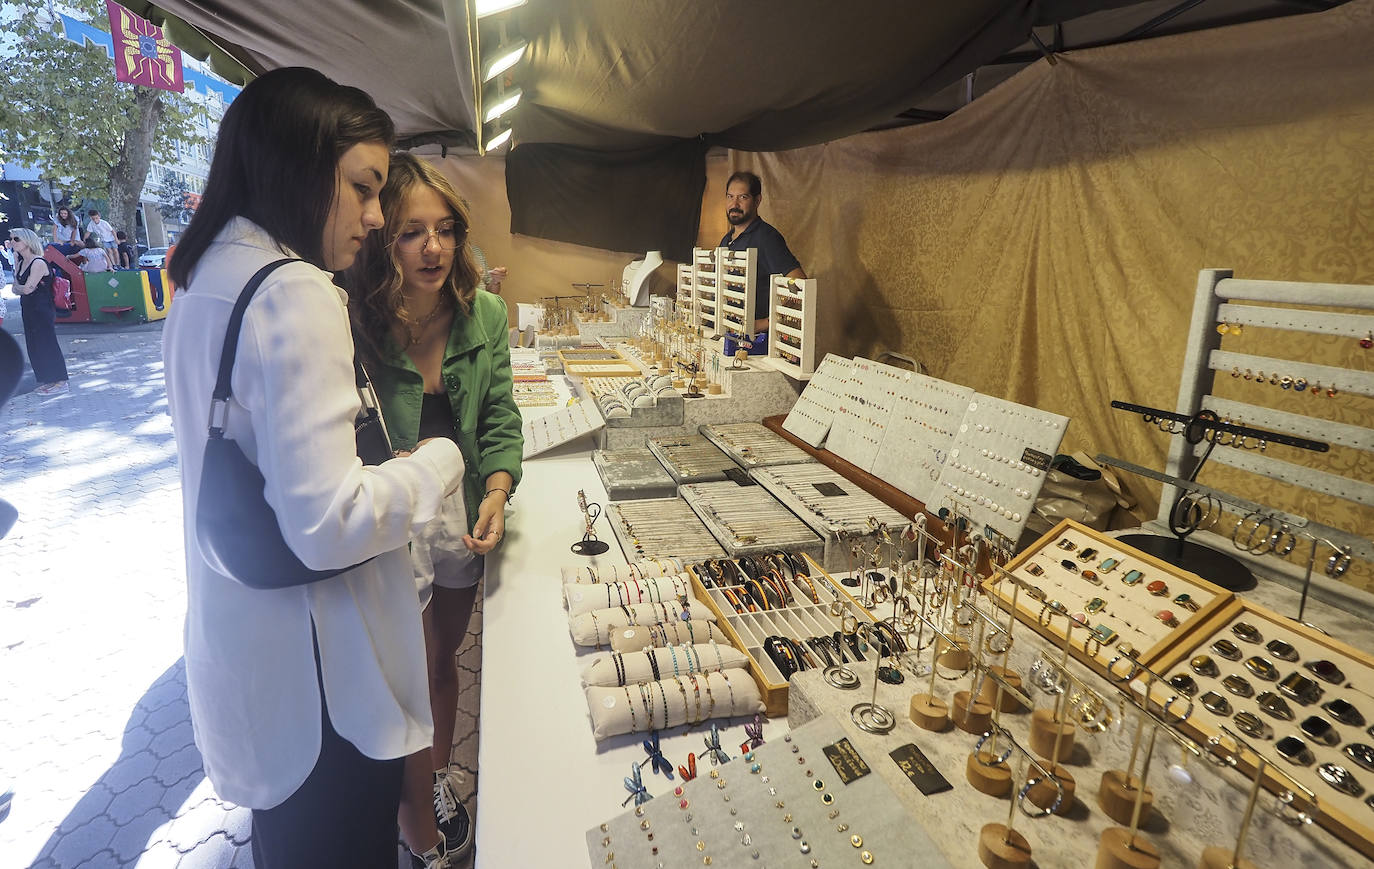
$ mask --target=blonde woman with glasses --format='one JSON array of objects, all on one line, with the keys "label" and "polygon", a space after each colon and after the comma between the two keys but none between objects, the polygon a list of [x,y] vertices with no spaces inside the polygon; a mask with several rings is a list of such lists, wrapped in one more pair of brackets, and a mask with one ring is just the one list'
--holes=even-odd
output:
[{"label": "blonde woman with glasses", "polygon": [[39,385],[35,391],[45,396],[67,388],[68,373],[55,330],[56,311],[53,290],[54,275],[43,258],[43,244],[36,233],[28,229],[11,229],[10,234],[11,246],[16,256],[14,291],[21,296],[21,311],[28,357]]}]

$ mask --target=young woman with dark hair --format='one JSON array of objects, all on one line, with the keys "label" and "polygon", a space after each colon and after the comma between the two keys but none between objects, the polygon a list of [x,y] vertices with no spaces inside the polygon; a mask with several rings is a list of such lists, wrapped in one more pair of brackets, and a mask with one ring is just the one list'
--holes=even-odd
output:
[{"label": "young woman with dark hair", "polygon": [[[406,542],[438,513],[443,499],[463,483],[459,446],[446,439],[427,440],[405,457],[365,467],[356,455],[354,421],[360,410],[346,300],[324,270],[346,269],[382,218],[378,196],[387,175],[393,124],[366,94],[305,68],[271,70],[248,85],[224,114],[202,204],[169,267],[180,289],[164,332],[165,371],[182,475],[188,586],[185,657],[192,721],[208,777],[222,798],[252,808],[254,861],[258,869],[396,865],[395,826],[405,757],[431,745],[432,727],[420,613]],[[259,468],[283,537],[299,559],[312,569],[353,568],[307,586],[254,590],[214,571],[197,548],[196,513],[211,396],[231,311],[250,275],[287,256],[298,260],[271,271],[245,311],[233,371],[225,432]]]},{"label": "young woman with dark hair", "polygon": [[78,252],[82,247],[82,233],[78,220],[67,207],[59,207],[54,218],[53,233],[53,243],[63,254],[69,256]]},{"label": "young woman with dark hair", "polygon": [[435,733],[432,751],[413,756],[407,763],[400,824],[417,869],[443,867],[445,856],[461,856],[471,841],[471,823],[449,773],[458,691],[456,654],[468,627],[486,556],[504,536],[504,508],[520,479],[523,444],[521,417],[513,396],[506,303],[478,287],[483,278],[468,243],[469,213],[450,183],[437,169],[410,154],[392,155],[388,180],[381,193],[385,229],[367,241],[353,268],[343,276],[351,297],[350,311],[394,446],[407,450],[425,437],[448,438],[461,448],[466,468],[463,486],[410,546],[420,598],[427,601],[424,622]]}]

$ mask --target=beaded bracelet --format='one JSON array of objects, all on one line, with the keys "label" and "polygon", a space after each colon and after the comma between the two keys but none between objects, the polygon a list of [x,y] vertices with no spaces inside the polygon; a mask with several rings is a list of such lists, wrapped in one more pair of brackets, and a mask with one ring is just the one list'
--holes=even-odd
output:
[{"label": "beaded bracelet", "polygon": [[721,674],[725,681],[729,690],[730,698],[730,714],[732,717],[735,713],[735,696],[733,690],[733,686],[726,671],[722,670]]},{"label": "beaded bracelet", "polygon": [[657,659],[653,649],[645,651],[648,658],[653,675],[655,681],[660,680],[661,676]]},{"label": "beaded bracelet", "polygon": [[637,721],[633,706],[633,702],[628,687],[624,688],[627,700],[627,705],[629,709],[632,720],[632,732],[638,732]]}]

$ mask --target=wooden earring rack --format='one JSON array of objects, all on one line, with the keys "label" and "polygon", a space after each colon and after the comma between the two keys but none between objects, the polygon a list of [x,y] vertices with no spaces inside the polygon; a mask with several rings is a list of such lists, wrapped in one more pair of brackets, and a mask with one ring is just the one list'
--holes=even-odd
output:
[{"label": "wooden earring rack", "polygon": [[717,309],[719,305],[721,274],[720,266],[722,249],[711,249],[695,248],[693,252],[693,278],[695,306],[691,313],[691,321],[706,337],[716,337],[722,334]]},{"label": "wooden earring rack", "polygon": [[734,251],[719,247],[716,258],[719,265],[719,321],[717,334],[732,334],[740,336],[752,336],[756,298],[754,279],[758,266],[758,249],[752,248],[742,251]]},{"label": "wooden earring rack", "polygon": [[676,304],[678,312],[692,322],[696,322],[696,297],[693,264],[679,264],[677,268],[677,287]]}]

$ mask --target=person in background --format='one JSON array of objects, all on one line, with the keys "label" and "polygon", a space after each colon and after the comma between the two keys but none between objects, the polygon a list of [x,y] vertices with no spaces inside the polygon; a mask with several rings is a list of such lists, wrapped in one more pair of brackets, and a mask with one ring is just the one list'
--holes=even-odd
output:
[{"label": "person in background", "polygon": [[466,633],[487,556],[501,541],[505,528],[505,507],[520,480],[523,443],[520,412],[514,401],[505,302],[480,288],[481,272],[468,244],[469,214],[451,185],[438,170],[410,154],[392,155],[388,180],[380,195],[386,224],[380,236],[369,239],[353,268],[344,276],[361,356],[371,376],[393,446],[405,451],[429,436],[457,442],[466,465],[463,490],[447,500],[441,512],[410,545],[419,596],[428,600],[424,620],[435,731],[431,749],[408,760],[400,823],[416,867],[437,869],[465,852],[472,840],[470,816],[459,800],[449,767],[454,735],[458,687],[455,655]]},{"label": "person in background", "polygon": [[72,261],[77,264],[82,271],[87,273],[112,271],[106,249],[102,247],[94,234],[88,234],[85,240],[85,246],[75,255],[71,257]]},{"label": "person in background", "polygon": [[[461,450],[445,437],[414,444],[410,455],[367,467],[358,460],[355,425],[361,407],[346,298],[326,273],[346,269],[382,220],[379,192],[386,180],[394,124],[368,95],[306,68],[277,68],[254,78],[230,104],[222,119],[204,197],[169,266],[179,290],[163,331],[164,370],[182,480],[187,569],[186,670],[191,720],[207,776],[220,798],[251,808],[253,864],[259,869],[325,869],[396,866],[396,823],[405,758],[430,746],[433,736],[420,610],[406,544],[439,513],[444,499],[464,483]],[[253,589],[213,570],[196,544],[197,510],[211,399],[231,312],[251,276],[282,259],[296,259],[269,273],[243,314],[224,427],[264,476],[264,492],[288,545],[308,568],[344,572],[309,584],[270,590]]]},{"label": "person in background", "polygon": [[54,222],[53,231],[53,242],[62,253],[69,256],[79,251],[82,246],[82,235],[78,221],[69,208],[65,207],[58,207]]},{"label": "person in background", "polygon": [[53,291],[53,275],[42,255],[43,245],[37,234],[30,229],[10,229],[11,247],[18,255],[14,291],[21,296],[21,311],[28,357],[39,385],[35,391],[45,396],[67,388],[68,374],[63,355],[57,340],[55,328],[56,312]]},{"label": "person in background", "polygon": [[114,228],[109,222],[102,219],[99,210],[92,209],[88,211],[89,219],[86,229],[86,235],[95,235],[101,247],[105,249],[107,255],[106,260],[111,264],[118,262],[117,241]]},{"label": "person in background", "polygon": [[504,267],[489,268],[484,253],[480,247],[470,242],[469,247],[473,255],[481,281],[478,287],[496,295],[500,295],[503,282],[508,273],[508,269]]},{"label": "person in background", "polygon": [[776,274],[803,279],[807,277],[780,232],[758,216],[758,207],[762,200],[761,179],[753,172],[737,171],[728,178],[726,191],[727,219],[732,229],[722,237],[719,245],[738,252],[755,247],[758,251],[757,269],[754,276],[755,292],[754,333],[765,333],[765,337],[756,346],[765,345],[769,319],[770,276]]},{"label": "person in background", "polygon": [[12,242],[8,232],[4,233],[3,244],[0,248],[0,283],[8,284],[12,282],[15,263],[15,255],[12,249]]},{"label": "person in background", "polygon": [[116,231],[117,242],[118,262],[117,269],[134,269],[137,265],[137,255],[135,246],[129,242],[125,231]]}]

